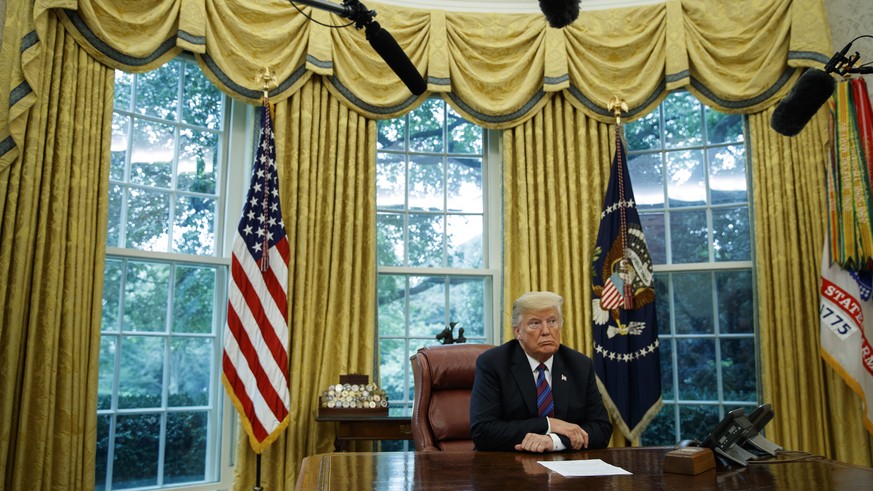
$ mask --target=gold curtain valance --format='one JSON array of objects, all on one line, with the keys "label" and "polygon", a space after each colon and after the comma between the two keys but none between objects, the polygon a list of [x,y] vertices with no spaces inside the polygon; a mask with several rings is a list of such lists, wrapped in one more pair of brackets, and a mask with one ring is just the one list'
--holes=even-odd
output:
[{"label": "gold curtain valance", "polygon": [[[441,93],[457,111],[478,124],[497,129],[514,127],[533,116],[555,92],[563,91],[574,107],[602,122],[612,121],[605,102],[620,95],[629,105],[628,121],[644,115],[672,90],[686,88],[709,105],[723,111],[751,113],[769,106],[786,94],[798,75],[794,67],[821,66],[832,51],[822,0],[723,1],[701,0],[670,0],[661,4],[582,12],[577,21],[563,29],[549,28],[542,14],[495,14],[430,11],[364,2],[377,12],[376,20],[390,32],[426,80],[429,93]],[[286,0],[157,0],[144,7],[135,2],[104,0],[43,0],[32,7],[32,22],[13,43],[20,49],[20,74],[13,68],[9,87],[20,90],[8,106],[11,134],[15,139],[14,115],[23,113],[15,104],[28,104],[16,82],[37,87],[40,27],[53,8],[83,47],[107,66],[137,72],[154,69],[184,49],[194,53],[208,77],[226,94],[255,104],[263,91],[255,76],[266,65],[277,75],[278,84],[270,94],[277,103],[293,95],[313,75],[327,77],[329,91],[351,109],[369,118],[393,118],[414,108],[429,94],[416,98],[370,46],[361,29],[330,29],[308,19]],[[322,10],[300,5],[301,9],[320,22],[337,26],[349,21]],[[0,167],[10,157],[0,152]],[[6,135],[0,134],[0,150]]]}]

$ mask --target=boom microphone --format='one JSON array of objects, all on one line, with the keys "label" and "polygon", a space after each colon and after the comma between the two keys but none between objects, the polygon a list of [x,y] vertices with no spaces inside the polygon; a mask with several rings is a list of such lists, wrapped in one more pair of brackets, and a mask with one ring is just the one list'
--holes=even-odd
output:
[{"label": "boom microphone", "polygon": [[809,68],[799,78],[787,95],[776,107],[771,118],[771,127],[780,134],[787,136],[794,136],[799,133],[818,111],[821,106],[832,96],[836,86],[835,79],[827,72],[813,68]]},{"label": "boom microphone", "polygon": [[578,18],[580,11],[579,0],[539,0],[539,6],[550,26],[554,28],[562,28],[572,23]]},{"label": "boom microphone", "polygon": [[427,87],[423,78],[391,34],[380,26],[378,22],[373,21],[366,25],[365,34],[367,39],[375,50],[411,91],[415,95],[420,95],[425,92]]},{"label": "boom microphone", "polygon": [[382,28],[373,18],[377,14],[372,10],[368,10],[359,0],[344,0],[342,4],[336,4],[322,0],[291,0],[291,3],[297,2],[334,13],[342,17],[353,20],[357,29],[364,27],[366,38],[373,48],[404,83],[414,95],[418,96],[425,92],[427,86],[423,78],[411,61],[390,33]]}]

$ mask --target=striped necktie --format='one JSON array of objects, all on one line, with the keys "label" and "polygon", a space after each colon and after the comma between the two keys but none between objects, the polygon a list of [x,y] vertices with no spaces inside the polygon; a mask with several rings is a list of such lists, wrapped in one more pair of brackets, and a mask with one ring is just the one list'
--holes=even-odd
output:
[{"label": "striped necktie", "polygon": [[537,380],[537,397],[538,415],[548,417],[553,415],[554,409],[554,405],[550,386],[546,379],[545,374],[547,369],[544,364],[540,364],[537,368],[538,373]]}]

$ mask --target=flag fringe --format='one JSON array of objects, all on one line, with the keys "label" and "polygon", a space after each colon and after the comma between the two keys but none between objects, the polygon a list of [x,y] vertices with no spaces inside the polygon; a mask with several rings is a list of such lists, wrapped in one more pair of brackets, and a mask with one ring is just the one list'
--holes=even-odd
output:
[{"label": "flag fringe", "polygon": [[260,454],[276,440],[288,428],[291,413],[290,408],[287,414],[274,430],[266,437],[264,441],[260,442],[254,437],[254,432],[251,423],[245,415],[245,408],[236,395],[232,385],[223,372],[222,374],[222,381],[227,393],[238,413],[241,424],[247,433],[250,445],[256,454]]},{"label": "flag fringe", "polygon": [[601,393],[605,407],[612,418],[614,423],[625,437],[631,442],[638,441],[644,431],[652,421],[658,414],[663,406],[663,401],[661,397],[648,409],[643,417],[637,425],[632,429],[628,427],[614,402],[611,398],[605,386],[601,381],[600,377],[596,376],[596,381]]},{"label": "flag fringe", "polygon": [[823,346],[819,348],[820,354],[824,361],[839,375],[852,391],[856,393],[860,398],[862,406],[863,420],[864,425],[868,432],[873,433],[873,422],[867,416],[867,400],[864,391],[859,383],[844,369],[842,365],[825,350]]}]

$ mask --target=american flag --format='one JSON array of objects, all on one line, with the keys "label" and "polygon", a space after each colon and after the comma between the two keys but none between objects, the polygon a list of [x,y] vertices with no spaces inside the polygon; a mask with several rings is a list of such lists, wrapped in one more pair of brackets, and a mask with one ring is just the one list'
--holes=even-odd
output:
[{"label": "american flag", "polygon": [[229,284],[227,323],[224,336],[223,383],[239,414],[254,451],[259,454],[288,426],[290,402],[287,346],[289,342],[287,303],[287,281],[289,257],[289,246],[281,213],[270,104],[266,102],[262,108],[260,136],[247,198],[233,243],[232,269]]}]

